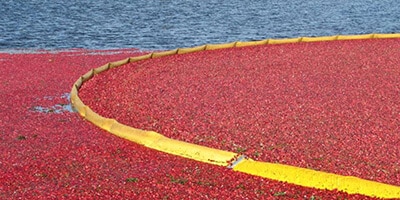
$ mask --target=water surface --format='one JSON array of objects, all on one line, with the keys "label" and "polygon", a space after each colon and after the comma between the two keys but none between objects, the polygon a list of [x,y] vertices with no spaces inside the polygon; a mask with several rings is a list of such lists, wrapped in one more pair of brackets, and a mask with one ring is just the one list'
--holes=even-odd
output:
[{"label": "water surface", "polygon": [[237,41],[259,40],[269,38],[281,38],[305,36],[317,36],[343,34],[389,33],[400,32],[400,7],[397,0],[338,0],[334,1],[322,0],[293,0],[289,1],[277,0],[233,0],[229,1],[209,0],[198,1],[180,0],[119,0],[115,1],[101,0],[77,0],[61,1],[39,0],[22,1],[14,0],[2,0],[0,4],[0,50],[21,49],[64,49],[77,48],[96,49],[137,48],[145,50],[151,50],[174,49],[180,47],[187,47],[211,43],[223,43]]}]

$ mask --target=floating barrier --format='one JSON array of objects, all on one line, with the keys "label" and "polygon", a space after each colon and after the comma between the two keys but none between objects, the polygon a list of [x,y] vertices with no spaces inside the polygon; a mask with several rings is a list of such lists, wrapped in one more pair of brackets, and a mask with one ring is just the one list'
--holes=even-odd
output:
[{"label": "floating barrier", "polygon": [[173,50],[152,53],[109,63],[91,70],[79,78],[74,84],[71,91],[71,103],[81,116],[101,128],[117,136],[159,151],[207,163],[231,168],[232,170],[266,178],[290,183],[306,187],[321,189],[344,191],[350,194],[360,194],[372,197],[385,198],[400,198],[400,186],[391,185],[362,179],[351,176],[345,176],[281,164],[256,161],[239,154],[189,143],[177,140],[171,139],[153,131],[147,131],[127,126],[118,122],[117,120],[103,117],[96,113],[89,107],[85,105],[79,97],[79,90],[84,82],[88,81],[94,76],[110,69],[134,62],[178,54],[183,54],[195,52],[248,46],[263,45],[283,44],[305,42],[315,42],[343,40],[377,39],[400,38],[400,34],[367,34],[365,35],[343,35],[316,37],[304,37],[284,39],[270,39],[244,42],[240,41],[222,44],[209,44],[195,47],[185,48],[180,48]]}]

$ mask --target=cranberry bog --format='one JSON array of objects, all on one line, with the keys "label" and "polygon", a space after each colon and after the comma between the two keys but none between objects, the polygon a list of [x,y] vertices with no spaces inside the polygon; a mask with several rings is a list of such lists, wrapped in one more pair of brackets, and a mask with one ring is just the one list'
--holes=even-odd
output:
[{"label": "cranberry bog", "polygon": [[[167,56],[130,63],[94,76],[82,85],[79,92],[82,101],[97,113],[130,126],[160,133],[170,138],[245,155],[253,159],[273,163],[278,163],[375,181],[392,185],[400,185],[399,147],[400,105],[400,39],[364,39],[352,40],[264,45],[222,49]],[[175,199],[184,197],[198,199],[225,199],[229,198],[270,199],[278,198],[297,199],[373,199],[359,194],[348,194],[344,192],[315,189],[236,172],[230,169],[159,152],[117,137],[83,120],[71,107],[69,100],[69,91],[73,82],[88,70],[112,61],[145,54],[134,50],[93,51],[83,50],[63,52],[0,53],[0,62],[3,67],[1,75],[0,135],[2,156],[0,160],[0,198],[112,198]]]}]

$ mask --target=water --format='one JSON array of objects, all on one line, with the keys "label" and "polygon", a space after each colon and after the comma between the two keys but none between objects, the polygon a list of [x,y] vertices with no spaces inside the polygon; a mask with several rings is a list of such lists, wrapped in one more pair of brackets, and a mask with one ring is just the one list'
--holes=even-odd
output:
[{"label": "water", "polygon": [[6,51],[18,49],[44,49],[48,50],[77,48],[96,49],[137,48],[145,50],[162,50],[201,45],[209,43],[223,43],[237,41],[259,40],[269,38],[281,38],[305,36],[318,36],[344,34],[388,33],[400,32],[400,7],[397,0],[329,0],[252,0],[233,0],[229,1],[211,0],[194,1],[188,0],[118,0],[114,1],[104,0],[70,0],[66,1],[36,0],[25,1],[19,0],[1,0],[0,5],[0,51]]},{"label": "water", "polygon": [[[51,106],[42,106],[40,105],[34,106],[30,109],[35,112],[50,114],[49,113],[59,114],[69,112],[74,112],[76,111],[73,107],[70,101],[70,93],[65,93],[60,96],[61,98],[62,99],[66,99],[68,103],[69,104],[63,103],[57,103]],[[46,96],[42,98],[42,99],[46,99],[45,100],[57,102],[60,98],[57,98],[57,96]],[[37,99],[41,99],[41,98],[39,98]]]}]

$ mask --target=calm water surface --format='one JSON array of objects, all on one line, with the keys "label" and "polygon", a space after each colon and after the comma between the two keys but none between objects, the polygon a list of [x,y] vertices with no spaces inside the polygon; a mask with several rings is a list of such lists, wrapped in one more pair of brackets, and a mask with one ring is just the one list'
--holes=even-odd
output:
[{"label": "calm water surface", "polygon": [[187,47],[211,43],[223,43],[237,41],[259,40],[269,38],[281,38],[305,36],[317,36],[343,34],[387,33],[400,32],[400,7],[397,0],[328,0],[252,0],[232,0],[228,1],[212,0],[193,1],[189,0],[118,0],[114,1],[104,0],[71,0],[67,1],[33,0],[28,1],[16,0],[1,0],[0,5],[0,50],[5,51],[19,49],[64,49],[77,48],[96,49],[137,48],[145,50],[153,50],[174,49],[180,47]]}]

